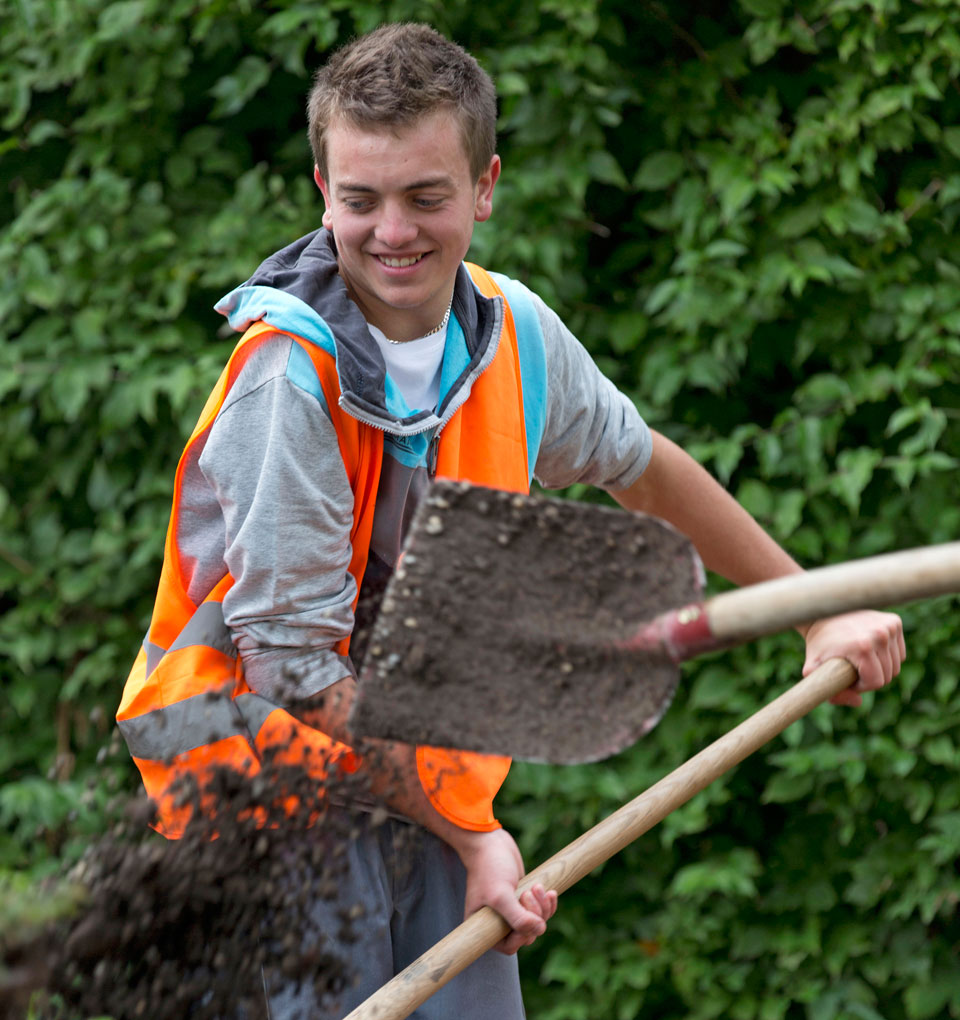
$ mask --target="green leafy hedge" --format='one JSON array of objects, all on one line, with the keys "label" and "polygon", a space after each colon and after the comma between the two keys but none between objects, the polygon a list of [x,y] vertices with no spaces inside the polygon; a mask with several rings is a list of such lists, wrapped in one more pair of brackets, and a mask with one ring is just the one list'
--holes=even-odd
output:
[{"label": "green leafy hedge", "polygon": [[[498,81],[504,170],[492,222],[477,229],[474,257],[526,280],[554,305],[653,424],[686,446],[806,565],[954,538],[960,530],[960,244],[960,37],[954,0],[741,0],[736,4],[549,0],[537,4],[275,0],[261,4],[200,0],[5,0],[0,42],[0,574],[0,868],[39,868],[63,850],[74,812],[93,808],[86,780],[114,767],[94,762],[152,604],[176,458],[231,343],[209,306],[271,250],[319,222],[301,111],[310,73],[332,46],[384,20],[426,19],[473,50]],[[530,1014],[541,1020],[615,1020],[643,1016],[913,1020],[960,1015],[958,660],[955,599],[941,599],[906,610],[910,658],[899,683],[859,711],[821,708],[565,896],[551,932],[523,957]],[[799,677],[800,643],[785,636],[691,665],[679,700],[654,736],[605,765],[565,769],[516,766],[502,808],[531,862],[544,858]]]}]

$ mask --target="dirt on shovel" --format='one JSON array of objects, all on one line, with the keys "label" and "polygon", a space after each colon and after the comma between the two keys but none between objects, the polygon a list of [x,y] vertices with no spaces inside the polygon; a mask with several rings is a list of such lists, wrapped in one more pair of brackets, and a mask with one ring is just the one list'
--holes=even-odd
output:
[{"label": "dirt on shovel", "polygon": [[[630,744],[652,728],[669,705],[677,682],[676,666],[659,652],[638,652],[617,647],[636,631],[637,621],[698,598],[703,582],[703,569],[689,540],[660,520],[595,505],[531,497],[449,482],[436,483],[415,514],[404,555],[386,590],[361,669],[359,694],[350,723],[354,734],[498,753],[539,761],[594,761]],[[501,582],[486,593],[481,585],[471,584],[469,598],[462,594],[464,574],[504,569],[505,562],[515,565],[505,600]],[[471,687],[471,704],[486,703],[489,711],[465,713],[453,693],[459,683]],[[455,535],[444,523],[456,514]],[[561,748],[553,737],[558,731],[565,734]]]}]

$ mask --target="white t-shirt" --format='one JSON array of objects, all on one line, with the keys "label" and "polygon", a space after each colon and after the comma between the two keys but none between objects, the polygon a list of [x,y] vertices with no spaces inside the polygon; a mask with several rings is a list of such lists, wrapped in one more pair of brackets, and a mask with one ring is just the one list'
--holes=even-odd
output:
[{"label": "white t-shirt", "polygon": [[441,370],[447,330],[446,326],[437,332],[408,342],[392,343],[379,328],[368,323],[368,329],[380,348],[389,374],[411,410],[434,410],[438,402]]}]

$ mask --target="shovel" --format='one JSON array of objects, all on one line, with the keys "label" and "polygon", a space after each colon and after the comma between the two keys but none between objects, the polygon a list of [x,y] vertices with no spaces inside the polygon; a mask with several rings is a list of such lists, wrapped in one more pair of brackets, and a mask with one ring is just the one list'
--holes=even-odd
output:
[{"label": "shovel", "polygon": [[421,503],[369,637],[350,723],[353,734],[505,755],[527,760],[565,764],[600,760],[632,744],[655,725],[669,705],[679,679],[678,662],[702,653],[852,609],[887,606],[960,589],[960,543],[900,552],[793,575],[700,601],[705,574],[691,542],[660,519],[601,506],[496,491],[453,482],[437,482]]}]

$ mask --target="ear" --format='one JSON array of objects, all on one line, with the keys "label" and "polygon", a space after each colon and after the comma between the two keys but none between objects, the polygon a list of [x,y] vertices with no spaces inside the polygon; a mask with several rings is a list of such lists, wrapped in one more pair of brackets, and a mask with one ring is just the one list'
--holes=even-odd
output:
[{"label": "ear", "polygon": [[483,222],[490,218],[492,211],[492,200],[493,192],[501,171],[501,163],[499,155],[494,155],[486,170],[480,177],[476,185],[475,218],[476,222]]},{"label": "ear", "polygon": [[327,229],[332,231],[333,218],[332,213],[332,204],[329,190],[329,186],[326,181],[321,175],[318,167],[315,163],[313,177],[316,184],[323,196],[325,208],[322,218],[322,225]]}]

